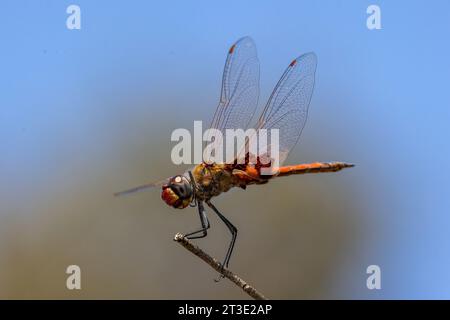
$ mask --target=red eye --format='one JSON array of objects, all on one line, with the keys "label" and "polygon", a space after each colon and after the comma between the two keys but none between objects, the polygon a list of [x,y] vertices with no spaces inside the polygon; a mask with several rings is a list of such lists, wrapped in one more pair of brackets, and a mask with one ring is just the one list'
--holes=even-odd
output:
[{"label": "red eye", "polygon": [[163,190],[161,194],[161,198],[170,206],[172,206],[178,201],[179,197],[174,193],[170,187],[163,187]]}]

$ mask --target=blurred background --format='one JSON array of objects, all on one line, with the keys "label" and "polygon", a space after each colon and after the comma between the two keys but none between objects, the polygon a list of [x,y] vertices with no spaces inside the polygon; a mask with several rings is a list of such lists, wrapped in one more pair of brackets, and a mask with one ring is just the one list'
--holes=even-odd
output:
[{"label": "blurred background", "polygon": [[[450,246],[449,147],[450,17],[449,1],[180,1],[162,2],[136,1],[3,1],[0,5],[1,70],[0,89],[0,298],[177,299],[245,299],[249,297],[228,281],[215,283],[212,269],[172,240],[174,233],[191,231],[200,226],[196,209],[174,210],[161,201],[159,189],[124,198],[113,198],[113,192],[182,172],[189,167],[172,165],[170,133],[177,128],[192,129],[194,120],[210,121],[219,99],[222,72],[228,47],[239,38],[248,34],[256,41],[261,67],[260,109],[287,65],[295,56],[314,50],[319,61],[308,121],[299,142],[286,163],[335,160],[355,163],[357,167],[336,173],[290,177],[244,190],[234,190],[219,197],[214,203],[240,230],[230,267],[270,298],[282,299],[349,298],[450,298]],[[213,214],[209,214],[212,227],[207,238],[195,242],[218,259],[223,259],[230,238],[227,229]],[[82,290],[66,290],[66,267],[72,264],[81,266]],[[366,267],[375,263],[381,267],[381,290],[366,289]],[[81,7],[81,30],[66,29],[67,7],[72,3]],[[380,5],[382,30],[369,30],[366,26],[368,5]]]}]

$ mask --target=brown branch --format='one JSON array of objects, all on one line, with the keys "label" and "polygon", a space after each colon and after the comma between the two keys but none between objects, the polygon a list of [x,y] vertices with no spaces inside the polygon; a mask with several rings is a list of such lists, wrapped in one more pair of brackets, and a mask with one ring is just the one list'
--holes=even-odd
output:
[{"label": "brown branch", "polygon": [[197,246],[184,237],[181,233],[177,233],[174,237],[174,241],[178,242],[180,244],[189,251],[200,258],[218,272],[238,286],[251,297],[257,300],[267,300],[267,298],[253,287],[237,275],[225,268],[222,268],[221,264],[217,260],[213,258]]}]

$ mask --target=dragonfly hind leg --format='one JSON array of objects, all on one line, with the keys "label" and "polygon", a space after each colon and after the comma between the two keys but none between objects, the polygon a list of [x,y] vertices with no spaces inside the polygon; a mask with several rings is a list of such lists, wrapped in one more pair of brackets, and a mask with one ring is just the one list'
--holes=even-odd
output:
[{"label": "dragonfly hind leg", "polygon": [[236,239],[238,230],[237,229],[227,218],[220,213],[217,209],[210,201],[206,201],[206,202],[210,208],[214,211],[225,224],[230,231],[232,235],[232,238],[225,257],[224,261],[221,268],[228,267],[229,262],[233,251]]},{"label": "dragonfly hind leg", "polygon": [[188,239],[194,239],[203,238],[207,236],[207,231],[210,227],[210,224],[205,212],[204,207],[202,202],[198,201],[197,204],[199,214],[202,228],[196,231],[187,234],[184,236]]}]

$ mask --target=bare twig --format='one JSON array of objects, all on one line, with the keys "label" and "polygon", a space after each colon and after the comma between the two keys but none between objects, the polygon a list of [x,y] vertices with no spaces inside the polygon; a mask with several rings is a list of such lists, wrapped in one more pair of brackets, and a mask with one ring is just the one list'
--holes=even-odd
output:
[{"label": "bare twig", "polygon": [[174,241],[178,242],[180,244],[189,251],[204,261],[209,265],[215,270],[220,273],[238,286],[251,297],[257,300],[267,300],[267,298],[253,287],[237,275],[225,268],[222,268],[221,264],[217,260],[213,258],[197,246],[184,237],[181,233],[177,233],[174,237]]}]

